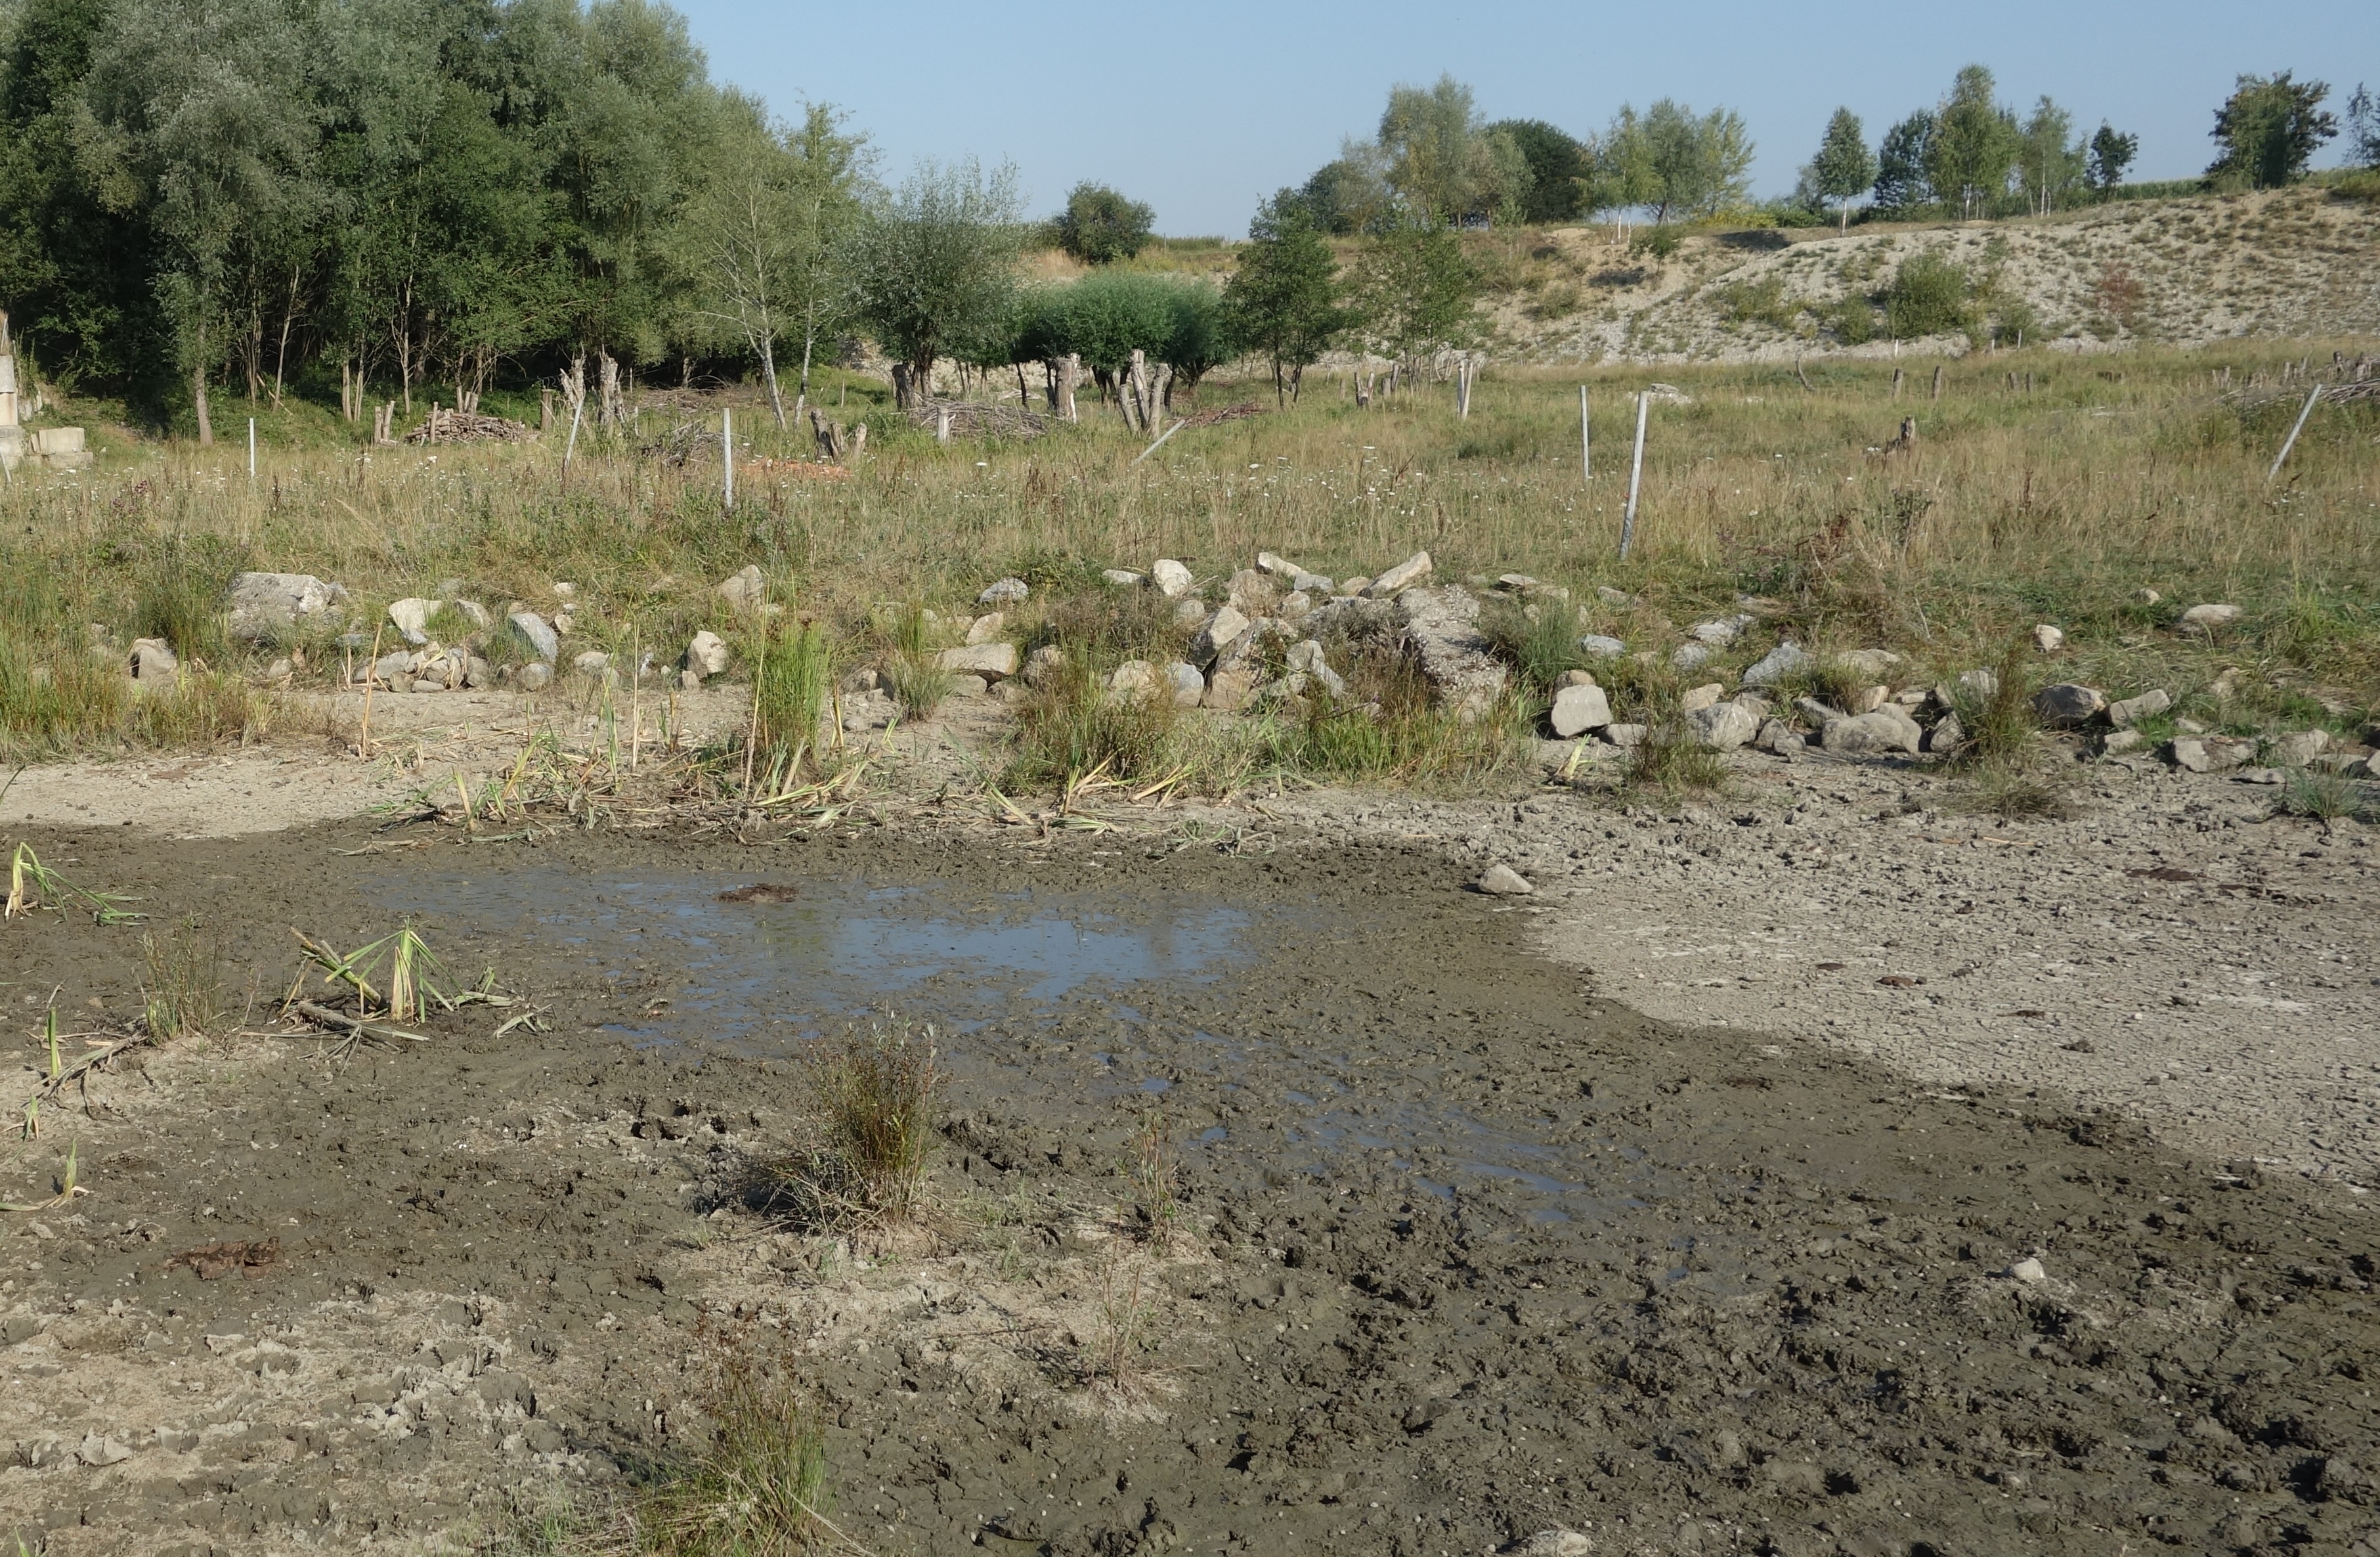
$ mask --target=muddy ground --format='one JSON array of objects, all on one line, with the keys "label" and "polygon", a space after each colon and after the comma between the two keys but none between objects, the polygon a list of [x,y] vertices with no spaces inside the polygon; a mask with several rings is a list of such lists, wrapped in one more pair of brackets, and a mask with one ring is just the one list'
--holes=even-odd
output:
[{"label": "muddy ground", "polygon": [[[160,923],[193,915],[217,933],[253,1029],[295,969],[291,926],[346,945],[415,913],[453,969],[498,978],[547,1009],[548,1033],[491,1036],[504,1013],[468,1008],[431,1023],[432,1042],[334,1059],[310,1035],[188,1043],[104,1077],[0,1162],[0,1199],[51,1195],[71,1147],[84,1197],[0,1222],[0,1524],[48,1554],[439,1549],[486,1536],[521,1499],[600,1500],[701,1439],[689,1365],[698,1314],[744,1315],[797,1347],[827,1405],[837,1523],[875,1551],[1486,1553],[1559,1527],[1602,1552],[2380,1552],[2380,1441],[2371,1215],[2352,1193],[2180,1150],[2119,1115],[2014,1086],[1944,1088],[1837,1048],[1639,1017],[1536,949],[1530,917],[1460,888],[1439,843],[1271,848],[1197,827],[988,847],[978,838],[812,839],[758,849],[667,835],[480,844],[346,823],[274,835],[154,844],[115,830],[34,837],[77,881],[139,894]],[[890,1247],[805,1237],[743,1209],[741,1168],[802,1126],[801,1041],[888,1001],[939,1022],[954,1073],[929,1230]],[[6,927],[8,1029],[31,1085],[39,1015],[54,988],[68,1035],[130,1019],[140,1004],[140,931],[46,914]],[[1158,1104],[1181,1142],[1184,1233],[1163,1252],[1135,1240],[1121,1163]],[[717,891],[759,880],[793,887],[792,903],[720,905]],[[272,1240],[253,1273],[188,1251]]]}]

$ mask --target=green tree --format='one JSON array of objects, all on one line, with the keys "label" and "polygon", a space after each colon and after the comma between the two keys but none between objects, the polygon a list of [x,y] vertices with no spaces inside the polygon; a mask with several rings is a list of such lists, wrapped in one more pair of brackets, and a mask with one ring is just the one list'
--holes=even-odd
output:
[{"label": "green tree", "polygon": [[1315,226],[1310,203],[1302,192],[1285,189],[1260,207],[1249,228],[1249,242],[1225,288],[1224,304],[1232,336],[1246,349],[1261,353],[1271,362],[1278,403],[1295,398],[1305,369],[1330,349],[1351,323],[1350,312],[1341,304],[1334,258]]},{"label": "green tree", "polygon": [[866,135],[842,129],[842,114],[825,103],[806,104],[802,123],[788,133],[793,211],[786,238],[785,295],[787,310],[802,347],[795,410],[807,403],[817,347],[850,322],[855,304],[853,279],[845,262],[863,213],[862,194],[871,159]]},{"label": "green tree", "polygon": [[2338,135],[2338,118],[2319,106],[2329,91],[2326,82],[2299,82],[2286,70],[2272,77],[2240,76],[2234,93],[2216,112],[2215,128],[2210,133],[2221,151],[2207,171],[2210,177],[2240,181],[2254,189],[2277,188],[2301,176],[2316,149]]},{"label": "green tree", "polygon": [[852,249],[859,314],[894,361],[896,399],[905,410],[929,388],[933,366],[948,343],[1008,311],[1024,244],[1014,169],[1004,165],[987,176],[973,159],[951,164],[924,164],[896,189],[878,198],[856,232]]},{"label": "green tree", "polygon": [[1291,197],[1304,211],[1309,223],[1319,232],[1344,237],[1372,230],[1385,219],[1394,199],[1378,169],[1376,149],[1350,144],[1342,156],[1318,169]]},{"label": "green tree", "polygon": [[1110,188],[1083,181],[1070,192],[1065,208],[1054,224],[1060,248],[1081,262],[1098,265],[1136,256],[1149,240],[1155,215],[1151,206],[1132,201]]},{"label": "green tree", "polygon": [[1467,346],[1475,335],[1474,307],[1480,284],[1453,231],[1440,223],[1405,223],[1369,239],[1355,262],[1352,278],[1353,305],[1367,347],[1385,356],[1410,363],[1441,347]]},{"label": "green tree", "polygon": [[1585,145],[1547,121],[1507,119],[1488,126],[1488,135],[1507,138],[1518,151],[1525,172],[1525,184],[1519,200],[1521,219],[1536,225],[1573,222],[1585,213],[1592,158]]},{"label": "green tree", "polygon": [[1938,199],[1958,203],[1961,215],[1970,219],[1990,213],[1992,201],[2006,193],[2020,148],[2020,135],[2012,114],[1994,102],[1995,81],[1989,69],[1973,64],[1958,72],[1951,91],[1936,112],[1933,134],[1927,148],[1926,176]]},{"label": "green tree", "polygon": [[2031,212],[2044,215],[2062,205],[2084,179],[2087,153],[2084,146],[2072,140],[2073,116],[2045,94],[2021,128],[2017,164],[2018,172]]},{"label": "green tree", "polygon": [[1169,302],[1170,321],[1167,337],[1160,350],[1160,359],[1173,370],[1175,380],[1167,392],[1179,385],[1195,396],[1205,375],[1241,354],[1235,317],[1226,306],[1220,290],[1205,279],[1186,279],[1171,282]]},{"label": "green tree", "polygon": [[1661,99],[1641,116],[1624,104],[1598,148],[1605,198],[1609,204],[1650,207],[1656,225],[1664,225],[1676,216],[1706,216],[1746,199],[1755,148],[1740,115],[1722,108],[1702,116],[1670,99]]},{"label": "green tree", "polygon": [[2122,184],[2127,171],[2138,154],[2138,135],[2116,131],[2104,121],[2090,141],[2085,176],[2088,183],[2104,199]]},{"label": "green tree", "polygon": [[1808,186],[1815,194],[1838,202],[1840,230],[1847,231],[1850,202],[1874,187],[1878,176],[1878,161],[1867,147],[1861,120],[1847,107],[1839,107],[1830,118],[1819,150],[1809,167]]},{"label": "green tree", "polygon": [[2356,164],[2380,169],[2380,104],[2367,87],[2360,83],[2348,103],[2347,120],[2350,157]]},{"label": "green tree", "polygon": [[1920,109],[1888,129],[1879,147],[1878,174],[1874,187],[1876,205],[1882,210],[1904,216],[1935,203],[1938,198],[1927,172],[1937,122],[1932,110]]}]

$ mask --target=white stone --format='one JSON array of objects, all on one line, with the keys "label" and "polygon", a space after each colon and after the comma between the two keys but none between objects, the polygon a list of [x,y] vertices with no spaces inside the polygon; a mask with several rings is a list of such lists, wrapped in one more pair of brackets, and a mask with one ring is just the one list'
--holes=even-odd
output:
[{"label": "white stone", "polygon": [[1571,738],[1609,725],[1612,722],[1607,694],[1599,687],[1589,685],[1563,687],[1554,696],[1550,716],[1551,729],[1560,738]]},{"label": "white stone", "polygon": [[990,685],[983,676],[969,674],[954,675],[950,685],[949,695],[953,698],[978,699],[989,695]]},{"label": "white stone", "polygon": [[178,668],[178,658],[164,639],[145,638],[133,640],[129,656],[129,672],[135,681],[145,686],[166,685],[175,681]]},{"label": "white stone", "polygon": [[1760,716],[1755,709],[1742,702],[1726,701],[1685,713],[1684,724],[1690,736],[1702,746],[1722,751],[1737,749],[1750,742],[1761,727]]},{"label": "white stone", "polygon": [[2327,731],[2313,729],[2281,736],[2269,743],[2267,758],[2274,766],[2286,769],[2306,768],[2329,748],[2330,736]]},{"label": "white stone", "polygon": [[2187,636],[2210,637],[2221,629],[2234,625],[2243,614],[2241,608],[2232,603],[2204,603],[2189,608],[2181,614],[2180,630]]},{"label": "white stone", "polygon": [[1149,575],[1160,591],[1169,598],[1180,599],[1195,587],[1195,577],[1187,566],[1175,559],[1160,558],[1152,565]]},{"label": "white stone", "polygon": [[1513,1551],[1513,1557],[1592,1557],[1596,1550],[1591,1537],[1562,1527],[1550,1527],[1535,1533]]},{"label": "white stone", "polygon": [[978,600],[978,604],[996,605],[1020,602],[1029,595],[1029,587],[1024,579],[1009,576],[994,582],[981,591]]},{"label": "white stone", "polygon": [[2143,720],[2167,712],[2171,706],[2171,698],[2164,688],[2153,688],[2133,698],[2110,702],[2105,711],[2110,724],[2119,729],[2126,729]]},{"label": "white stone", "polygon": [[2038,1259],[2029,1257],[2014,1263],[2010,1269],[2010,1275],[2018,1282],[2028,1284],[2038,1284],[2047,1280],[2047,1273],[2044,1265]]},{"label": "white stone", "polygon": [[508,624],[525,641],[540,660],[550,664],[557,658],[560,645],[557,631],[536,613],[523,609],[512,612],[508,617]]},{"label": "white stone", "polygon": [[1148,581],[1147,576],[1134,570],[1116,568],[1111,568],[1102,571],[1102,578],[1108,584],[1122,588],[1137,588],[1146,585]]},{"label": "white stone", "polygon": [[1531,894],[1535,889],[1533,883],[1508,866],[1498,864],[1490,867],[1475,884],[1479,893],[1493,895],[1520,895]]},{"label": "white stone", "polygon": [[229,632],[249,640],[261,639],[292,627],[304,618],[323,614],[348,595],[344,587],[310,575],[247,572],[235,575],[228,591]]},{"label": "white stone", "polygon": [[387,610],[388,617],[407,643],[419,647],[429,642],[427,622],[444,605],[443,601],[409,597],[392,602]]},{"label": "white stone", "polygon": [[1622,639],[1603,635],[1589,634],[1580,637],[1577,645],[1583,653],[1595,658],[1610,658],[1625,653],[1626,646]]},{"label": "white stone", "polygon": [[1632,748],[1640,744],[1645,736],[1646,727],[1640,724],[1611,724],[1603,727],[1598,733],[1603,739],[1612,745],[1623,748]]},{"label": "white stone", "polygon": [[1679,707],[1682,712],[1689,713],[1712,707],[1720,701],[1724,694],[1724,687],[1718,683],[1708,683],[1689,689],[1681,696]]},{"label": "white stone", "polygon": [[705,676],[718,675],[725,672],[730,663],[731,651],[728,643],[719,635],[707,629],[697,632],[690,641],[685,656],[686,665]]},{"label": "white stone", "polygon": [[975,620],[966,630],[965,641],[971,646],[977,646],[996,639],[1006,625],[1004,613],[991,612]]},{"label": "white stone", "polygon": [[1682,672],[1689,672],[1697,669],[1712,658],[1715,651],[1707,645],[1698,642],[1692,642],[1681,646],[1671,653],[1670,662],[1673,668]]},{"label": "white stone", "polygon": [[1916,754],[1922,747],[1923,732],[1915,722],[1896,708],[1885,708],[1865,714],[1828,721],[1821,731],[1821,745],[1829,752],[1844,755],[1864,755],[1894,751]]},{"label": "white stone", "polygon": [[1293,590],[1311,595],[1327,597],[1332,593],[1335,588],[1334,580],[1329,577],[1304,571],[1300,571],[1292,575],[1291,581]]},{"label": "white stone", "polygon": [[1281,578],[1291,579],[1294,588],[1294,580],[1305,574],[1305,570],[1274,553],[1267,551],[1258,553],[1257,559],[1257,567],[1267,573]]},{"label": "white stone", "polygon": [[1730,647],[1741,637],[1742,630],[1756,619],[1748,615],[1737,615],[1732,617],[1709,619],[1695,624],[1687,630],[1689,637],[1716,648]]},{"label": "white stone", "polygon": [[1879,685],[1863,688],[1851,696],[1846,712],[1853,716],[1864,715],[1883,708],[1890,699],[1889,688]]},{"label": "white stone", "polygon": [[1772,686],[1781,680],[1811,669],[1815,663],[1814,658],[1793,642],[1789,640],[1780,642],[1759,661],[1745,670],[1742,677],[1742,685],[1749,687]]},{"label": "white stone", "polygon": [[2137,729],[2120,728],[2111,732],[2103,741],[2101,749],[2104,755],[2119,755],[2136,749],[2144,744],[2144,736]]},{"label": "white stone", "polygon": [[1780,757],[1791,756],[1802,751],[1806,744],[1803,736],[1780,720],[1771,719],[1763,724],[1754,744],[1757,748]]},{"label": "white stone", "polygon": [[1416,553],[1403,562],[1375,577],[1363,591],[1366,598],[1378,599],[1390,598],[1428,578],[1433,570],[1433,564],[1428,553],[1425,551]]},{"label": "white stone", "polygon": [[2037,651],[2046,653],[2056,652],[2063,647],[2065,636],[2061,628],[2045,624],[2035,626],[2032,631],[2033,640]]},{"label": "white stone", "polygon": [[1840,652],[1828,657],[1831,664],[1855,673],[1866,680],[1888,680],[1893,668],[1901,663],[1901,657],[1889,651],[1879,650],[1858,650]]},{"label": "white stone", "polygon": [[731,609],[740,614],[748,614],[760,608],[765,601],[767,587],[765,576],[757,565],[748,565],[718,585],[715,592],[728,602]]},{"label": "white stone", "polygon": [[573,669],[580,674],[590,676],[598,676],[610,667],[611,658],[609,654],[599,651],[589,651],[577,654],[573,660]]},{"label": "white stone", "polygon": [[1134,660],[1118,666],[1109,678],[1110,691],[1120,696],[1150,698],[1170,697],[1172,689],[1169,682],[1152,663],[1143,660]]},{"label": "white stone", "polygon": [[1206,688],[1205,677],[1196,667],[1183,662],[1176,661],[1168,663],[1162,671],[1172,688],[1176,707],[1197,707],[1203,699]]},{"label": "white stone", "polygon": [[1227,603],[1220,607],[1208,618],[1189,646],[1188,654],[1193,663],[1209,663],[1247,632],[1251,621],[1240,610]]},{"label": "white stone", "polygon": [[1205,622],[1208,609],[1202,601],[1194,595],[1186,595],[1174,602],[1174,621],[1181,626],[1195,627]]},{"label": "white stone", "polygon": [[1015,675],[1019,663],[1019,651],[1014,643],[995,642],[944,650],[936,659],[940,668],[983,676],[990,681]]}]

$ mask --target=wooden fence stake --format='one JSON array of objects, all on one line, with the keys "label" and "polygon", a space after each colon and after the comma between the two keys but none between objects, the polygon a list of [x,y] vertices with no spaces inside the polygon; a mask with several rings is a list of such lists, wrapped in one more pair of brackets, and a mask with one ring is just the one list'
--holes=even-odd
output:
[{"label": "wooden fence stake", "polygon": [[722,407],[722,416],[723,504],[725,509],[732,512],[735,501],[734,481],[734,448],[732,430],[732,412]]},{"label": "wooden fence stake", "polygon": [[2317,385],[2310,394],[2288,437],[2281,447],[2267,475],[2267,485],[2276,479],[2323,392],[2322,386]]},{"label": "wooden fence stake", "polygon": [[1620,560],[1626,561],[1633,541],[1633,533],[1637,514],[1643,456],[1649,404],[1649,392],[1640,392],[1632,468],[1619,553]]},{"label": "wooden fence stake", "polygon": [[1587,386],[1581,384],[1579,392],[1581,423],[1582,482],[1592,482],[1589,397]]},{"label": "wooden fence stake", "polygon": [[1937,401],[1941,396],[1945,377],[1945,370],[1943,365],[1937,363],[1933,372],[1931,398]]}]

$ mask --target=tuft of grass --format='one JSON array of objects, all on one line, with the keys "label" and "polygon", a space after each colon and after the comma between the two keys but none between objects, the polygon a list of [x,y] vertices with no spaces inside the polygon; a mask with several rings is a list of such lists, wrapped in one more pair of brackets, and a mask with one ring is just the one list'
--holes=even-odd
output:
[{"label": "tuft of grass", "polygon": [[1969,791],[1960,800],[1961,809],[2007,821],[2067,820],[2076,814],[2070,785],[2058,774],[2034,769],[2020,770],[2003,765],[1978,769]]},{"label": "tuft of grass", "polygon": [[811,1094],[820,1118],[820,1138],[762,1166],[769,1205],[788,1211],[796,1222],[823,1230],[907,1222],[919,1210],[934,1137],[933,1113],[947,1078],[935,1050],[935,1030],[884,1019],[819,1042],[808,1058]]},{"label": "tuft of grass", "polygon": [[824,627],[813,618],[784,623],[771,634],[765,626],[746,659],[756,667],[753,691],[755,712],[750,736],[754,752],[773,776],[780,768],[788,778],[816,741],[832,673],[832,655]]},{"label": "tuft of grass", "polygon": [[139,570],[134,621],[140,636],[161,638],[169,643],[177,657],[204,665],[222,665],[228,647],[225,602],[232,577],[241,567],[242,556],[233,543],[215,536],[174,536],[152,550]]},{"label": "tuft of grass", "polygon": [[923,605],[913,602],[901,608],[888,633],[888,653],[881,668],[892,697],[906,718],[926,719],[950,694],[955,675],[939,664]]},{"label": "tuft of grass", "polygon": [[1637,715],[1645,725],[1645,736],[1632,750],[1621,779],[1621,788],[1633,791],[1717,791],[1725,788],[1729,772],[1721,754],[1692,738],[1679,708],[1679,690],[1672,681],[1647,682],[1641,692],[1642,706]]},{"label": "tuft of grass", "polygon": [[226,1013],[219,941],[196,918],[187,918],[164,937],[144,931],[141,943],[144,970],[144,1019],[152,1038],[160,1042],[220,1033]]},{"label": "tuft of grass", "polygon": [[2380,823],[2380,787],[2338,773],[2308,768],[2290,774],[2274,803],[2275,814],[2318,819],[2329,823],[2347,819]]},{"label": "tuft of grass", "polygon": [[1014,745],[1002,784],[1015,790],[1066,785],[1096,772],[1124,782],[1161,772],[1180,712],[1170,696],[1150,697],[1112,692],[1082,654],[1070,652],[1066,664],[1017,709]]},{"label": "tuft of grass", "polygon": [[789,1344],[765,1344],[750,1322],[725,1333],[706,1324],[699,1332],[696,1406],[716,1425],[709,1440],[682,1463],[665,1467],[638,1494],[631,1507],[640,1550],[666,1557],[785,1557],[830,1543],[845,1544],[829,1519],[825,1412],[800,1375]]},{"label": "tuft of grass", "polygon": [[1160,1251],[1169,1247],[1180,1212],[1177,1186],[1179,1168],[1172,1121],[1162,1105],[1144,1114],[1125,1168],[1133,1187],[1137,1232],[1143,1242]]},{"label": "tuft of grass", "polygon": [[1099,1325],[1092,1344],[1085,1349],[1080,1367],[1085,1383],[1103,1386],[1125,1398],[1140,1393],[1146,1382],[1140,1357],[1149,1347],[1148,1330],[1156,1312],[1147,1295],[1148,1273],[1137,1261],[1128,1261],[1122,1249],[1111,1248],[1100,1264],[1101,1286]]},{"label": "tuft of grass", "polygon": [[1581,634],[1575,609],[1563,601],[1548,599],[1525,604],[1511,603],[1485,614],[1481,626],[1493,651],[1512,665],[1528,692],[1543,700],[1551,699],[1554,682],[1565,672],[1587,665],[1586,657],[1578,646]]},{"label": "tuft of grass", "polygon": [[1962,736],[1951,759],[1956,765],[1973,771],[2013,772],[2030,764],[2037,754],[2039,724],[2033,706],[2034,688],[2029,663],[2031,651],[2028,639],[2019,635],[2009,639],[1995,668],[1993,687],[1984,695],[1961,694],[1958,709]]}]

